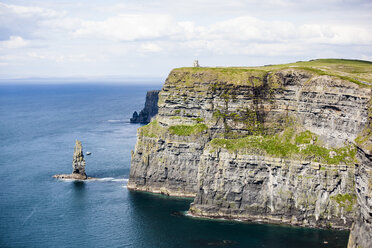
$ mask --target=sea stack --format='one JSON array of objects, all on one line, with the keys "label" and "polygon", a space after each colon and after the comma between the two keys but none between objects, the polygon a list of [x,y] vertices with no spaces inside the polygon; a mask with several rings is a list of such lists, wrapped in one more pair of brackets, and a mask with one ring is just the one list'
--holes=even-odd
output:
[{"label": "sea stack", "polygon": [[81,142],[82,141],[76,140],[73,157],[72,165],[73,171],[72,169],[72,174],[61,174],[52,176],[55,178],[64,179],[73,179],[80,180],[91,179],[89,178],[88,178],[85,172],[85,165],[86,165],[83,153],[83,150]]},{"label": "sea stack", "polygon": [[84,157],[83,152],[81,141],[77,140],[76,141],[74,150],[72,166],[73,168],[72,174],[75,174],[85,178],[84,179],[88,178],[87,177],[85,171],[85,165],[86,165]]}]

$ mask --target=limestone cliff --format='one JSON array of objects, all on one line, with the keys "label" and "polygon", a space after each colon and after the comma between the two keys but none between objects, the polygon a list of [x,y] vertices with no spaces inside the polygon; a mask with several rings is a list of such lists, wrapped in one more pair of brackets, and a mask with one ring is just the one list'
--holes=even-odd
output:
[{"label": "limestone cliff", "polygon": [[131,123],[142,123],[146,124],[150,122],[152,117],[154,117],[158,112],[158,104],[157,106],[159,90],[154,90],[152,91],[148,91],[146,95],[145,107],[141,110],[139,114],[135,111],[133,114],[132,118],[130,120]]},{"label": "limestone cliff", "polygon": [[368,124],[361,134],[356,140],[358,147],[358,156],[360,163],[356,164],[355,175],[355,184],[357,200],[358,201],[355,221],[351,229],[348,247],[351,248],[361,248],[372,247],[372,107],[370,104],[368,118]]},{"label": "limestone cliff", "polygon": [[[355,193],[355,174],[366,164],[359,159],[354,141],[368,123],[368,110],[371,91],[370,86],[361,83],[357,76],[350,77],[349,72],[330,71],[330,65],[320,67],[295,65],[249,68],[183,68],[172,70],[159,94],[159,111],[154,121],[138,130],[138,140],[133,154],[128,188],[180,196],[196,196],[189,212],[198,216],[233,218],[285,223],[297,225],[320,227],[349,228],[361,206],[360,196]],[[370,76],[367,71],[363,78]]]}]

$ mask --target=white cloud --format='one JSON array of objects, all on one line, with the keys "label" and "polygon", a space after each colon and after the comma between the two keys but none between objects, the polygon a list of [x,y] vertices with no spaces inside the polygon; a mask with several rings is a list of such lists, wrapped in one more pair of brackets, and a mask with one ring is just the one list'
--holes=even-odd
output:
[{"label": "white cloud", "polygon": [[[68,0],[62,2],[55,0],[45,1],[35,0],[30,3],[22,1],[1,0],[8,3],[0,3],[0,59],[3,64],[12,65],[23,63],[24,68],[14,67],[15,74],[28,69],[35,73],[48,71],[61,73],[56,66],[63,66],[65,73],[80,71],[108,74],[133,73],[142,74],[146,62],[155,73],[166,73],[171,66],[182,65],[196,57],[209,61],[212,65],[244,63],[248,58],[256,64],[262,63],[269,64],[284,61],[304,60],[309,58],[330,56],[356,58],[372,58],[372,52],[372,5],[363,0],[355,0],[358,4],[348,0],[306,0],[302,1],[280,0],[261,1],[257,0],[240,1],[204,0],[173,1],[169,0],[149,1],[127,1],[123,3],[118,0],[79,2]],[[21,1],[25,5],[16,5]]]},{"label": "white cloud", "polygon": [[141,45],[141,50],[145,52],[159,52],[163,50],[160,46],[154,43],[145,43]]},{"label": "white cloud", "polygon": [[81,26],[73,32],[76,37],[87,37],[106,38],[118,41],[129,41],[161,38],[165,36],[171,35],[174,31],[172,18],[167,15],[137,14],[124,14],[109,18],[103,21],[82,21]]},{"label": "white cloud", "polygon": [[39,60],[43,60],[52,61],[57,63],[74,62],[95,62],[96,60],[92,58],[91,58],[85,54],[61,54],[54,52],[45,53],[32,52],[28,52],[27,55],[30,59],[31,58]]},{"label": "white cloud", "polygon": [[24,47],[28,45],[30,43],[22,38],[23,37],[17,36],[12,36],[8,39],[10,40],[1,41],[0,44],[0,49],[3,48],[12,49]]},{"label": "white cloud", "polygon": [[0,14],[11,13],[18,16],[19,17],[25,18],[29,17],[36,16],[47,18],[60,17],[62,16],[62,13],[56,11],[51,9],[38,7],[29,6],[13,5],[6,4],[2,3],[0,3]]},{"label": "white cloud", "polygon": [[356,44],[365,45],[372,44],[372,35],[371,31],[369,27],[344,25],[340,26],[341,25],[313,24],[307,24],[299,27],[300,34],[302,38],[306,39],[306,43],[334,44],[338,44],[349,45]]}]

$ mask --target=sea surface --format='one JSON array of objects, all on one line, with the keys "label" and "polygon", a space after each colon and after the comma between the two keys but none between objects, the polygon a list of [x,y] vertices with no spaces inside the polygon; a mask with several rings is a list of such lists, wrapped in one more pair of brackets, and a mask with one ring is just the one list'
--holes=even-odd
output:
[{"label": "sea surface", "polygon": [[[185,215],[191,200],[187,199],[167,197],[148,193],[130,192],[126,187],[130,166],[130,155],[136,141],[136,129],[141,125],[128,123],[133,111],[143,109],[147,89],[160,89],[162,85],[111,85],[103,84],[47,85],[0,85],[0,247],[133,247],[137,248],[210,247],[311,247],[346,247],[348,235],[348,231],[335,231],[273,225],[210,220],[192,218]],[[53,174],[70,173],[75,139],[82,140],[84,152],[91,152],[91,156],[86,156],[86,171],[89,176],[101,178],[100,180],[83,182],[65,181],[52,178]]]}]

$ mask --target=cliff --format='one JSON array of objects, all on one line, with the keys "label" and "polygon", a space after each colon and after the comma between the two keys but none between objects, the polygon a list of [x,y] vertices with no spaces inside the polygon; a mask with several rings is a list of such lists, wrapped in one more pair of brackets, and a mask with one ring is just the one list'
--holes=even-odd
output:
[{"label": "cliff", "polygon": [[368,135],[369,112],[372,76],[372,64],[367,62],[339,60],[317,60],[286,65],[246,68],[175,68],[169,75],[159,95],[159,111],[154,121],[138,130],[138,140],[133,154],[128,188],[172,195],[195,197],[189,213],[199,216],[285,223],[296,225],[333,228],[350,228],[356,216],[366,216],[359,222],[355,222],[352,233],[357,237],[369,228],[370,198],[366,199],[370,191],[365,186],[372,175],[365,172],[366,162],[354,140],[361,140]]},{"label": "cliff", "polygon": [[368,124],[363,130],[360,136],[355,140],[358,148],[358,155],[359,163],[356,164],[355,172],[355,185],[357,200],[357,205],[355,222],[353,223],[350,234],[348,248],[372,247],[372,106],[370,101],[368,112]]},{"label": "cliff", "polygon": [[132,118],[130,120],[131,123],[141,123],[146,124],[150,122],[152,117],[154,117],[158,112],[158,104],[157,106],[159,90],[154,90],[152,91],[148,91],[146,95],[146,97],[145,106],[143,110],[141,110],[139,114],[135,111],[133,114]]}]

